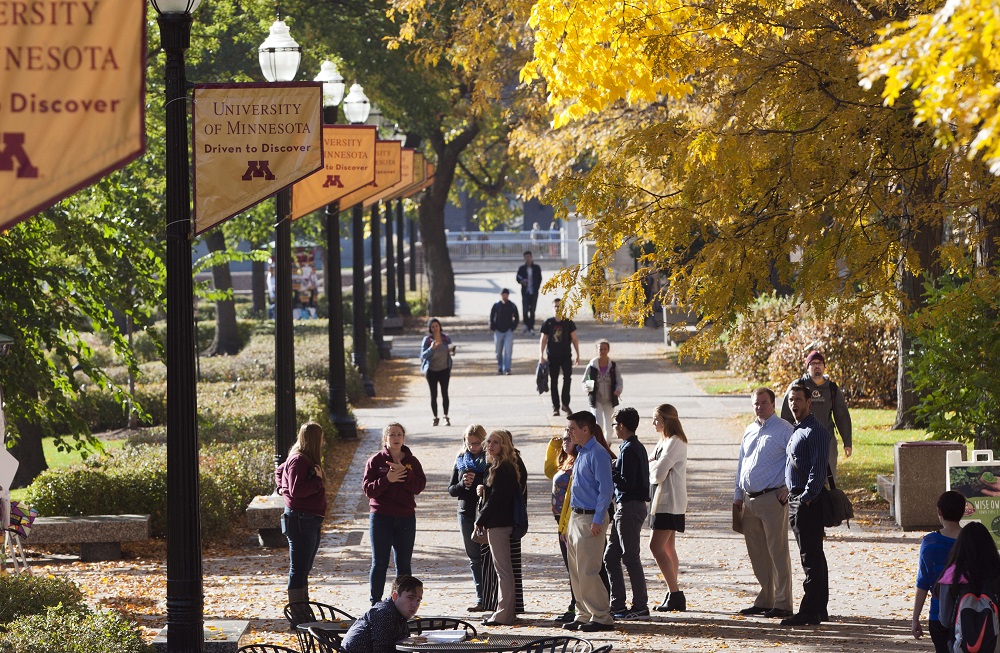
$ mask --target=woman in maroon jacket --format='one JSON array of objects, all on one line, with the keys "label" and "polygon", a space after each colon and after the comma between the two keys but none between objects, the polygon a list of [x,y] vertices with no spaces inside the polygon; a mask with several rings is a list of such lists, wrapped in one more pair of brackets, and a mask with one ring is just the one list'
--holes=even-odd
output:
[{"label": "woman in maroon jacket", "polygon": [[389,561],[389,554],[392,549],[397,576],[411,575],[411,560],[415,538],[415,498],[425,487],[426,479],[420,463],[405,445],[405,428],[397,422],[391,422],[383,430],[382,449],[367,461],[363,482],[364,493],[369,499],[370,511],[370,534],[372,557],[369,579],[370,585],[370,601],[372,605],[381,600]]},{"label": "woman in maroon jacket", "polygon": [[287,590],[289,603],[309,600],[308,591],[308,577],[319,546],[321,525],[327,509],[322,461],[324,434],[321,426],[312,422],[302,425],[295,444],[291,447],[287,460],[276,469],[275,478],[278,494],[284,497],[285,509],[282,519],[282,531],[289,540],[290,566]]}]

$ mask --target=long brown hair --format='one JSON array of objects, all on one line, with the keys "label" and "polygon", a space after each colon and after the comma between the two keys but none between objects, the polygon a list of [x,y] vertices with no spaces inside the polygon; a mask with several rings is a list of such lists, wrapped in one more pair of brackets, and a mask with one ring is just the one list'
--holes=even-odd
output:
[{"label": "long brown hair", "polygon": [[612,450],[606,439],[601,426],[595,423],[591,428],[592,434],[597,441],[609,454],[612,460],[616,460],[617,456]]},{"label": "long brown hair", "polygon": [[508,463],[513,467],[518,483],[520,483],[520,471],[517,464],[517,456],[512,441],[512,435],[508,430],[502,429],[491,431],[487,439],[495,438],[499,440],[500,444],[500,452],[496,458],[492,458],[488,452],[487,446],[487,455],[490,459],[489,470],[485,483],[492,487],[496,471],[503,463]]},{"label": "long brown hair", "polygon": [[[577,455],[575,442],[573,444],[571,437],[569,441],[572,446],[572,452],[570,453],[566,451],[562,446],[556,460],[558,468],[563,471],[568,471],[572,469]],[[569,438],[568,429],[568,425],[560,439]]]},{"label": "long brown hair", "polygon": [[298,434],[296,443],[292,445],[289,451],[289,457],[294,454],[298,453],[306,457],[312,464],[317,465],[322,464],[322,460],[323,450],[322,446],[324,433],[322,427],[318,424],[314,422],[307,422],[301,426]]},{"label": "long brown hair", "polygon": [[678,416],[678,413],[675,407],[669,404],[662,404],[655,409],[654,413],[659,419],[663,426],[663,431],[660,438],[665,439],[674,436],[678,437],[681,441],[687,443],[688,441]]},{"label": "long brown hair", "polygon": [[405,443],[406,429],[401,423],[393,421],[386,424],[384,428],[382,433],[381,444],[382,448],[386,448],[389,433],[392,427],[397,427],[403,432],[404,440],[404,445]]}]

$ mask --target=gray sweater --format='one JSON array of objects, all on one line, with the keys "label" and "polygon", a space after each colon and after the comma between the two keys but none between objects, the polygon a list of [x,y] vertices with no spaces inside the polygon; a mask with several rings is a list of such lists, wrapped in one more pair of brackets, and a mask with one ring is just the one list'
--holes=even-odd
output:
[{"label": "gray sweater", "polygon": [[[811,412],[826,429],[831,438],[835,438],[834,431],[834,425],[840,436],[844,447],[852,447],[852,423],[843,393],[835,383],[824,377],[825,383],[821,385],[816,385],[808,374],[806,374],[794,383],[803,383],[811,392]],[[789,392],[786,391],[781,405],[780,416],[794,426],[795,421],[789,405]]]}]

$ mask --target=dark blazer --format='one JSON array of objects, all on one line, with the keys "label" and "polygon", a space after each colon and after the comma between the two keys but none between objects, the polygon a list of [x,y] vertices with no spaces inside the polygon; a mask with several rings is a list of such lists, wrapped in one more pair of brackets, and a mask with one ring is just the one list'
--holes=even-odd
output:
[{"label": "dark blazer", "polygon": [[[532,286],[530,294],[537,295],[542,282],[542,274],[540,266],[534,262],[532,265]],[[516,279],[521,288],[522,293],[527,292],[527,288],[523,285],[521,285],[523,281],[527,281],[528,277],[528,265],[522,264],[517,270]]]},{"label": "dark blazer", "polygon": [[477,526],[485,528],[493,528],[513,526],[513,502],[520,490],[515,467],[509,463],[505,463],[496,469],[493,486],[485,485],[485,494],[479,508],[479,516],[476,522]]}]

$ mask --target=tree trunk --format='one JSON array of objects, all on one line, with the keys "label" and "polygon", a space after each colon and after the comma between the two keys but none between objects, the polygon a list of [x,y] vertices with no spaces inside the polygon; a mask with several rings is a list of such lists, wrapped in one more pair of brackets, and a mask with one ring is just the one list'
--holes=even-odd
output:
[{"label": "tree trunk", "polygon": [[42,446],[42,430],[39,424],[26,422],[18,419],[17,424],[19,435],[17,442],[9,451],[20,463],[12,484],[12,489],[26,487],[42,472],[48,469]]},{"label": "tree trunk", "polygon": [[446,141],[444,133],[433,133],[429,139],[437,155],[438,160],[433,182],[421,201],[418,213],[419,227],[429,285],[428,312],[434,316],[453,316],[455,312],[455,290],[454,273],[447,247],[444,219],[444,212],[460,155],[481,131],[478,122],[472,122],[460,133]]},{"label": "tree trunk", "polygon": [[[239,352],[241,345],[238,332],[234,301],[230,299],[216,301],[215,335],[212,343],[204,353],[209,356],[222,355],[232,355]],[[212,267],[212,272],[215,289],[219,291],[232,291],[232,277],[228,263]],[[217,252],[226,250],[224,234],[221,229],[213,229],[206,235],[205,242],[210,252]]]},{"label": "tree trunk", "polygon": [[253,261],[251,271],[252,309],[254,316],[260,318],[264,318],[267,314],[266,291],[266,263],[262,261]]}]

